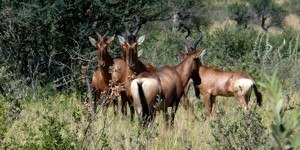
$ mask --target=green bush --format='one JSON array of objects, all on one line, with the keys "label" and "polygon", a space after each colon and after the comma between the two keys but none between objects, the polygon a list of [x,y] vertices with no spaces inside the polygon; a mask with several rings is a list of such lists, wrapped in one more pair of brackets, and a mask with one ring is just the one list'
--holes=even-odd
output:
[{"label": "green bush", "polygon": [[[47,121],[47,123],[39,127],[39,129],[42,133],[41,141],[43,141],[43,143],[41,147],[38,147],[44,149],[50,148],[57,149],[74,149],[75,147],[75,137],[74,137],[69,133],[67,133],[71,135],[65,135],[65,137],[61,134],[61,130],[63,130],[67,129],[67,125],[68,123],[69,122],[65,121],[60,122],[56,116],[46,115],[44,117]],[[30,147],[32,146],[27,146]]]},{"label": "green bush", "polygon": [[[251,29],[241,29],[233,27],[227,27],[222,29],[218,29],[209,35],[208,34],[208,38],[204,41],[205,45],[205,46],[208,50],[208,52],[212,58],[217,59],[224,60],[228,61],[225,63],[233,65],[234,62],[239,59],[244,58],[247,53],[251,52],[253,45],[253,43],[258,33],[255,30]],[[222,64],[223,67],[227,64]]]},{"label": "green bush", "polygon": [[300,89],[299,82],[295,77],[300,74],[299,69],[299,62],[300,64],[299,57],[300,53],[299,44],[299,35],[295,38],[293,34],[288,35],[284,34],[282,36],[278,35],[279,36],[273,36],[270,34],[263,32],[257,37],[254,45],[253,54],[257,66],[256,68],[260,70],[261,73],[270,74],[275,70],[279,71],[278,72],[278,77],[284,80],[281,81],[286,85],[284,85],[286,89],[294,89],[292,90],[297,91]]},{"label": "green bush", "polygon": [[262,119],[261,115],[257,111],[259,110],[255,107],[248,112],[244,112],[241,108],[236,109],[233,115],[235,116],[230,116],[224,115],[224,112],[221,108],[217,114],[215,121],[211,121],[211,130],[213,139],[210,143],[214,148],[219,149],[254,149],[262,147],[266,144],[265,126],[262,123]]},{"label": "green bush", "polygon": [[185,46],[184,41],[184,34],[183,34],[179,32],[172,32],[167,30],[159,33],[153,32],[148,33],[146,36],[145,42],[140,46],[140,50],[143,49],[143,54],[140,59],[144,62],[150,63],[151,64],[157,67],[161,67],[165,65],[168,65],[173,66],[178,64],[182,58],[181,57],[177,55],[176,51],[185,51],[184,46]]},{"label": "green bush", "polygon": [[[85,119],[87,115],[86,110],[80,100],[78,100],[76,95],[69,95],[65,93],[59,93],[54,94],[46,91],[47,87],[46,89],[41,88],[37,97],[36,98],[40,101],[32,100],[24,100],[19,104],[23,107],[17,117],[13,118],[8,116],[4,116],[2,117],[6,119],[7,123],[3,122],[1,128],[4,127],[0,133],[5,132],[1,145],[2,149],[72,149],[78,149],[80,145],[78,141],[83,140],[78,135],[84,128],[83,124],[87,124]],[[5,125],[9,125],[9,128],[5,127]],[[5,112],[6,108],[2,110]]]},{"label": "green bush", "polygon": [[287,99],[284,98],[282,94],[282,87],[278,78],[277,79],[277,74],[275,71],[272,76],[265,76],[266,81],[265,82],[261,82],[260,85],[265,89],[266,101],[267,99],[271,103],[273,115],[273,119],[272,123],[270,127],[271,131],[270,140],[270,144],[272,149],[296,149],[300,148],[300,127],[299,129],[300,121],[300,111],[299,107],[293,106],[289,110],[287,106]]},{"label": "green bush", "polygon": [[9,116],[9,110],[10,106],[8,102],[3,98],[5,97],[0,96],[0,145],[4,144],[2,142],[5,137],[5,133],[6,133],[10,125],[11,118]]},{"label": "green bush", "polygon": [[249,21],[250,23],[251,16],[249,10],[249,6],[244,3],[243,3],[236,2],[228,6],[229,12],[232,14],[229,16],[232,20],[236,21],[236,26],[242,28],[247,28]]}]

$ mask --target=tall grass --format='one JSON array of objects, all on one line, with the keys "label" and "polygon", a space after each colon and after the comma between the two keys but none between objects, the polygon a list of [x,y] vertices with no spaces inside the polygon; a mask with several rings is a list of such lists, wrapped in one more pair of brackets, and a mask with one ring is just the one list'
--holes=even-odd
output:
[{"label": "tall grass", "polygon": [[[268,147],[271,143],[269,136],[276,132],[273,128],[276,123],[277,118],[273,118],[272,110],[273,102],[266,99],[272,95],[265,91],[265,100],[262,108],[256,107],[253,101],[251,103],[251,109],[249,113],[245,113],[240,109],[237,101],[233,98],[223,98],[219,97],[217,103],[217,118],[213,120],[209,118],[204,117],[204,107],[195,107],[195,113],[193,116],[180,105],[175,121],[175,125],[173,129],[168,129],[165,125],[163,115],[158,116],[151,127],[142,131],[139,130],[137,116],[135,116],[135,121],[131,122],[129,118],[124,118],[120,115],[114,116],[113,109],[109,108],[107,113],[99,112],[95,117],[94,125],[90,124],[89,116],[85,107],[76,94],[57,93],[48,97],[47,101],[28,101],[21,104],[23,109],[17,118],[8,122],[4,120],[1,130],[3,134],[1,146],[2,149],[37,149],[41,148],[66,149],[185,149],[242,148],[256,148],[263,149]],[[2,107],[1,111],[5,118],[9,119],[8,113],[9,109],[8,104],[3,97],[1,99]],[[286,106],[282,107],[281,111],[292,115],[294,111],[299,113],[299,108],[296,104],[291,106],[293,110],[288,110]],[[299,131],[299,123],[292,123],[293,131]],[[283,122],[285,129],[290,131],[288,126],[290,123]],[[297,140],[288,140],[292,142],[297,147]],[[291,137],[299,138],[294,132]],[[203,100],[199,100],[200,106],[203,104]],[[299,101],[296,97],[292,97],[295,101]],[[299,121],[299,117],[291,120]],[[271,88],[267,84],[266,89]],[[291,118],[289,117],[284,119],[290,120]]]},{"label": "tall grass", "polygon": [[[210,47],[204,43],[203,47],[207,46],[208,50],[225,47],[224,52],[216,49],[208,55],[205,62],[219,65],[226,64],[225,69],[238,70],[240,69],[251,73],[255,72],[254,77],[263,83],[259,89],[263,88],[263,107],[256,107],[253,96],[250,103],[251,109],[248,113],[243,112],[234,98],[227,98],[217,97],[217,115],[216,119],[208,118],[204,115],[204,106],[203,97],[199,101],[191,91],[189,97],[195,106],[194,114],[191,114],[180,105],[176,115],[174,128],[167,128],[162,115],[157,116],[152,126],[144,130],[138,130],[139,123],[137,115],[132,123],[128,117],[123,117],[120,112],[116,117],[111,106],[106,113],[100,110],[92,121],[82,99],[82,93],[75,91],[67,93],[53,89],[51,85],[42,88],[38,86],[30,87],[20,86],[23,81],[9,83],[13,85],[9,93],[0,97],[0,149],[121,149],[223,149],[243,149],[295,148],[299,148],[299,118],[300,94],[298,86],[300,82],[297,77],[299,77],[299,37],[283,40],[274,40],[272,36],[265,33],[257,35],[247,35],[251,40],[247,41],[236,38],[232,38],[246,44],[234,44],[234,40],[230,45],[215,45]],[[158,53],[162,45],[168,41],[179,41],[180,35],[175,36],[173,32],[166,35],[151,35],[149,40],[155,42],[160,41],[157,46],[150,43],[143,46],[148,49],[142,59],[148,60],[158,66],[165,64],[173,65],[180,61],[174,51],[183,48],[176,44],[168,49],[169,44],[163,46],[164,53],[153,58],[154,53]],[[229,55],[230,47],[237,46],[248,48],[242,52],[242,56],[234,59]],[[14,81],[5,68],[0,70],[0,77],[1,81],[5,80]],[[245,31],[240,34],[252,34],[255,32]],[[234,34],[227,34],[228,41]],[[277,75],[272,76],[273,70],[277,70]],[[225,42],[210,42],[216,44]],[[205,38],[209,41],[214,38]],[[267,74],[267,79],[262,74]],[[238,31],[233,31],[238,35]],[[233,51],[238,51],[237,47]],[[280,43],[273,41],[281,41]]]}]

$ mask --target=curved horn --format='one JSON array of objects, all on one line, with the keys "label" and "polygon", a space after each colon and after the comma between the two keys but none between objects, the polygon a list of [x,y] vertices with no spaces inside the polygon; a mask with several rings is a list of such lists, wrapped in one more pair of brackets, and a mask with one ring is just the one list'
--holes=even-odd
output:
[{"label": "curved horn", "polygon": [[193,45],[193,49],[196,50],[197,46],[202,38],[202,33],[199,28],[197,24],[196,26],[198,31],[198,37],[196,41],[195,41]]},{"label": "curved horn", "polygon": [[186,45],[188,51],[187,52],[191,51],[190,50],[190,46],[187,40],[187,38],[190,34],[191,33],[189,29],[187,27],[186,29],[187,33],[184,38],[184,41]]},{"label": "curved horn", "polygon": [[137,23],[136,28],[132,34],[136,36],[137,36],[137,32],[138,33],[140,29],[142,24],[141,24],[140,20],[140,16],[139,18],[137,15],[135,16],[136,20]]}]

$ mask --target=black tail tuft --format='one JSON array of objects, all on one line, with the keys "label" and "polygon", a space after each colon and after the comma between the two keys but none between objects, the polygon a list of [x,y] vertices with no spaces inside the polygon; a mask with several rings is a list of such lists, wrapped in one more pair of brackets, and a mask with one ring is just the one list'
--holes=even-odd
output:
[{"label": "black tail tuft", "polygon": [[262,106],[262,95],[260,91],[258,90],[256,85],[254,84],[253,86],[256,98],[257,102],[259,106]]},{"label": "black tail tuft", "polygon": [[143,83],[142,82],[138,82],[137,84],[138,88],[138,92],[139,94],[140,100],[142,107],[142,117],[147,117],[151,114],[150,113],[146,99],[145,94],[144,96],[144,92],[142,86]]}]

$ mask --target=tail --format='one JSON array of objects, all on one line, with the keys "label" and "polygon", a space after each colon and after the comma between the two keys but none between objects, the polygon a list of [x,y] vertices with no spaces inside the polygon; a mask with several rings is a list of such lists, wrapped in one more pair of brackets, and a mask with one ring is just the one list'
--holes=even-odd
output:
[{"label": "tail", "polygon": [[253,87],[256,98],[256,100],[259,106],[262,106],[262,94],[261,93],[257,88],[256,84],[253,84]]},{"label": "tail", "polygon": [[137,114],[141,116],[142,117],[149,115],[150,112],[145,94],[143,87],[144,82],[140,79],[134,79],[131,83],[131,92],[133,100]]},{"label": "tail", "polygon": [[153,108],[154,101],[159,93],[159,81],[155,79],[149,78],[136,78],[138,79],[134,79],[131,83],[131,92],[137,114],[139,114],[142,118],[145,123],[145,126],[154,116],[154,106]]},{"label": "tail", "polygon": [[142,117],[144,117],[149,116],[150,114],[149,108],[147,102],[144,91],[142,86],[143,82],[141,81],[139,82],[137,82],[138,92],[139,99],[142,107],[142,115],[141,113]]}]

